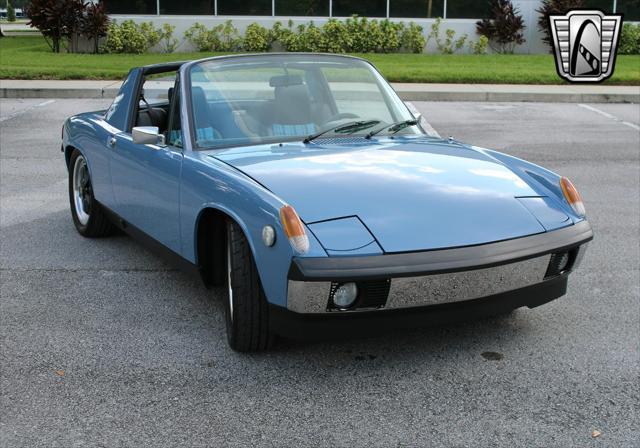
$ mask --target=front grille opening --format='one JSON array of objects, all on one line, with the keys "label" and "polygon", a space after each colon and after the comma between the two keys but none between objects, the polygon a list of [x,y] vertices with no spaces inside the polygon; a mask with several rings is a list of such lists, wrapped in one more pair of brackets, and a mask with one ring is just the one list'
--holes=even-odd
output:
[{"label": "front grille opening", "polygon": [[563,273],[570,271],[574,263],[578,253],[578,249],[572,249],[574,250],[556,253],[552,254],[545,276],[545,279],[557,276]]},{"label": "front grille opening", "polygon": [[381,280],[355,282],[358,290],[358,294],[354,303],[346,309],[341,308],[336,305],[333,300],[335,294],[338,288],[346,282],[332,282],[329,297],[327,311],[338,311],[370,309],[378,309],[384,307],[389,294],[391,283],[391,279],[385,279]]}]

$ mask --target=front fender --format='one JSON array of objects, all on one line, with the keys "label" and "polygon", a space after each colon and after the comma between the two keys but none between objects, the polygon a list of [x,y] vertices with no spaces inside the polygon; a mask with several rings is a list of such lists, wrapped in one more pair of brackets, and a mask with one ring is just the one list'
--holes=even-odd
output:
[{"label": "front fender", "polygon": [[[279,210],[286,203],[251,179],[228,165],[204,154],[190,152],[183,160],[180,208],[183,257],[197,264],[197,234],[198,224],[205,210],[212,209],[222,212],[232,219],[241,227],[250,245],[267,299],[270,303],[286,307],[287,287],[287,274],[294,254],[280,222]],[[271,225],[276,230],[276,242],[271,248],[262,244],[262,230],[265,225]],[[307,231],[310,242],[310,249],[307,255],[315,257],[327,257],[326,253],[311,232]]]},{"label": "front fender", "polygon": [[544,196],[553,200],[571,219],[575,223],[584,219],[584,217],[578,216],[565,199],[560,186],[560,182],[561,176],[545,168],[518,158],[497,151],[474,147],[475,149],[480,151],[500,162],[514,172],[535,190],[540,196]]}]

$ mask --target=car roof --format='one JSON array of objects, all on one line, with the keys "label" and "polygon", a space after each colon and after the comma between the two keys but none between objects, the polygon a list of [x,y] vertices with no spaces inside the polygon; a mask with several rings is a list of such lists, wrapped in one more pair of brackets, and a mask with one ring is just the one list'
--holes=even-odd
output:
[{"label": "car roof", "polygon": [[140,67],[145,75],[150,74],[155,74],[179,70],[182,65],[186,63],[192,61],[178,61],[174,62],[170,62],[148,65]]}]

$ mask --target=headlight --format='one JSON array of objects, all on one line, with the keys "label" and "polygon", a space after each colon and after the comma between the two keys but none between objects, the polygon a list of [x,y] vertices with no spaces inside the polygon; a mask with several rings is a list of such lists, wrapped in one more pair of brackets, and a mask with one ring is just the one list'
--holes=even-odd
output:
[{"label": "headlight", "polygon": [[583,217],[586,215],[586,211],[580,195],[575,187],[570,180],[563,176],[560,180],[560,185],[564,196],[567,201],[574,211],[578,216]]},{"label": "headlight", "polygon": [[291,245],[297,253],[304,254],[309,250],[309,240],[307,236],[302,222],[293,208],[293,207],[286,205],[280,209],[280,217],[286,235]]}]

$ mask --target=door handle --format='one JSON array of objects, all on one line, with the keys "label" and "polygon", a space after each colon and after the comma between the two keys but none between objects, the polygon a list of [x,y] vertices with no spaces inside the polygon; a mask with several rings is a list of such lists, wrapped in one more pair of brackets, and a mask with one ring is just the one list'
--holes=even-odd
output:
[{"label": "door handle", "polygon": [[111,136],[108,140],[107,143],[110,148],[114,148],[117,140],[116,140],[115,136]]}]

